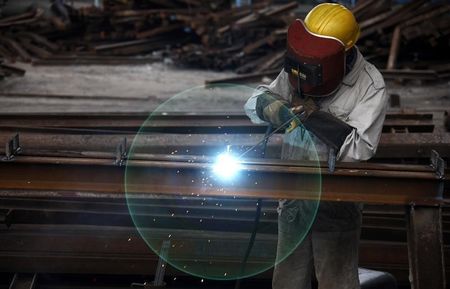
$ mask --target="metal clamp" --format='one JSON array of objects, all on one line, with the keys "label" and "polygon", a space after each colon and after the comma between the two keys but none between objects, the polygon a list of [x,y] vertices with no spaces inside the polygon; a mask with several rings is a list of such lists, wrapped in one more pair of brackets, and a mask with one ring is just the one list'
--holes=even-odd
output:
[{"label": "metal clamp", "polygon": [[118,166],[123,166],[127,157],[127,141],[126,137],[120,142],[119,142],[116,148],[115,158],[115,162],[114,163]]},{"label": "metal clamp", "polygon": [[160,250],[158,263],[155,275],[155,280],[152,282],[136,283],[132,283],[131,286],[133,288],[161,288],[165,287],[166,283],[164,281],[164,277],[167,264],[166,260],[168,256],[168,254],[170,247],[170,240],[164,240],[162,243],[161,250]]},{"label": "metal clamp", "polygon": [[445,164],[444,160],[440,157],[439,153],[435,150],[431,150],[430,165],[435,171],[436,176],[440,179],[443,179],[444,177]]},{"label": "metal clamp", "polygon": [[5,156],[3,159],[3,161],[12,161],[17,154],[20,153],[21,149],[19,141],[19,134],[17,133],[14,137],[7,142],[5,148]]},{"label": "metal clamp", "polygon": [[337,158],[336,151],[334,148],[330,148],[328,154],[328,169],[329,173],[334,173],[335,169],[336,159]]},{"label": "metal clamp", "polygon": [[11,225],[12,209],[6,209],[4,210],[0,210],[0,224],[4,224],[8,229]]}]

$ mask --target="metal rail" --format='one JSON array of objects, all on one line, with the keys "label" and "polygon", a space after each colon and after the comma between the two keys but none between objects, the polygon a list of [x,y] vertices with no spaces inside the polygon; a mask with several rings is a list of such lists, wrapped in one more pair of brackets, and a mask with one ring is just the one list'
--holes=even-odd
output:
[{"label": "metal rail", "polygon": [[[317,183],[315,178],[321,173],[322,187],[321,199],[325,200],[396,204],[439,205],[442,201],[442,182],[431,168],[426,166],[402,166],[369,164],[340,164],[332,175],[311,164],[307,165],[261,162],[257,164],[243,163],[243,171],[247,176],[239,179],[235,184],[214,182],[211,189],[202,185],[200,181],[204,176],[204,172],[211,169],[211,165],[193,157],[190,162],[181,162],[150,160],[128,160],[129,175],[133,177],[128,187],[128,193],[143,194],[150,193],[216,196],[230,196],[276,198],[297,198],[312,199],[316,198]],[[11,190],[53,190],[58,196],[74,196],[83,192],[94,192],[92,196],[101,197],[105,193],[119,196],[124,193],[123,177],[125,168],[114,165],[113,161],[109,159],[46,157],[19,156],[12,162],[4,162],[0,167],[0,188]]]},{"label": "metal rail", "polygon": [[[0,271],[6,272],[17,271],[52,273],[101,274],[154,274],[158,257],[151,251],[140,237],[134,228],[130,227],[79,225],[53,225],[49,224],[29,225],[29,224],[13,226],[9,229],[0,231],[0,257],[10,261],[0,263]],[[367,267],[396,273],[395,276],[399,276],[400,281],[408,282],[408,253],[407,244],[403,242],[396,242],[370,241],[362,240],[360,246],[360,264]],[[174,270],[169,265],[168,274],[178,276],[185,274]],[[271,270],[255,278],[271,278]],[[450,260],[449,248],[445,247],[445,260]],[[219,239],[223,237],[223,233],[218,232],[214,235]],[[446,272],[450,272],[448,266]],[[272,241],[276,241],[275,237]]]},{"label": "metal rail", "polygon": [[[155,132],[163,131],[166,133],[188,133],[193,132],[216,133],[222,133],[229,131],[236,133],[242,132],[255,133],[263,131],[265,126],[253,124],[246,115],[241,113],[217,114],[201,113],[203,114],[185,113],[159,112],[151,115],[142,113],[124,114],[26,114],[0,114],[0,128],[5,129],[48,129],[52,128],[67,129],[68,132],[71,129],[105,131],[114,131],[135,132],[140,129],[148,132],[157,131]],[[432,132],[435,126],[444,126],[442,119],[444,112],[426,113],[399,113],[391,112],[387,114],[383,129],[387,132],[390,132],[392,127],[398,127],[409,128],[410,133],[417,129]],[[443,123],[436,123],[436,118]],[[442,113],[441,119],[437,116]]]},{"label": "metal rail", "polygon": [[[15,133],[20,132],[20,139],[24,149],[28,153],[38,150],[69,151],[80,153],[87,151],[108,151],[113,152],[118,142],[124,137],[131,141],[142,126],[140,141],[135,143],[139,150],[148,153],[162,153],[169,154],[175,151],[196,154],[213,154],[220,150],[224,143],[231,144],[237,149],[245,150],[250,147],[260,139],[266,127],[252,124],[245,115],[239,114],[219,115],[209,114],[183,114],[167,115],[161,114],[153,116],[151,122],[146,122],[147,114],[51,114],[47,115],[35,114],[11,115],[3,113],[0,117],[0,143],[6,143]],[[450,132],[446,132],[443,126],[443,113],[389,113],[386,119],[376,158],[428,158],[432,149],[439,151],[442,157],[450,157],[450,150],[447,146],[450,142]],[[269,143],[268,155],[274,157],[280,154],[281,139],[278,135],[273,137]]]},{"label": "metal rail", "polygon": [[[400,204],[410,208],[407,220],[409,257],[411,271],[415,279],[414,288],[445,288],[445,276],[444,255],[442,239],[441,209],[444,175],[438,176],[432,168],[424,166],[387,165],[359,163],[355,164],[339,164],[334,174],[322,172],[322,200],[367,202],[377,204]],[[134,198],[155,197],[155,194],[228,197],[238,196],[245,197],[312,199],[316,197],[317,183],[311,179],[322,171],[310,163],[286,163],[261,160],[244,163],[243,172],[247,175],[231,184],[215,182],[213,188],[201,185],[200,180],[211,166],[207,159],[192,159],[185,161],[153,160],[149,158],[128,160],[128,167],[132,177],[127,188]],[[0,195],[4,197],[30,196],[49,197],[93,197],[97,198],[124,197],[124,167],[114,165],[113,159],[101,158],[75,158],[18,156],[13,161],[1,163]]]},{"label": "metal rail", "polygon": [[[363,163],[338,164],[334,174],[323,172],[314,164],[305,162],[288,162],[261,160],[244,160],[243,165],[243,172],[246,176],[238,179],[233,183],[224,183],[218,180],[211,180],[211,188],[205,186],[199,181],[211,168],[211,160],[206,157],[138,154],[129,160],[127,169],[131,172],[127,189],[134,198],[144,199],[167,195],[176,196],[250,197],[302,199],[317,199],[317,182],[312,180],[321,173],[321,183],[322,187],[321,200],[361,202],[383,205],[388,204],[402,205],[408,207],[407,224],[410,267],[414,278],[416,288],[445,288],[444,254],[442,240],[441,207],[443,202],[444,182],[449,177],[448,172],[439,174],[430,166],[394,165]],[[34,146],[0,164],[0,194],[1,198],[34,197],[47,197],[54,198],[71,197],[98,198],[102,199],[121,198],[125,196],[124,179],[125,167],[116,165],[117,161],[112,153],[86,151],[80,152],[79,143],[72,144],[73,152],[62,151],[75,135],[87,133],[82,124],[69,121],[59,127],[50,127],[54,122],[48,120],[48,128],[44,123],[41,128],[47,133],[26,132],[23,134],[35,137],[34,144],[39,143],[44,147],[49,145],[48,130],[53,131],[56,140],[64,140],[59,145],[61,151],[49,151],[42,153]],[[105,137],[122,138],[121,130],[137,127],[125,122],[128,126],[107,135],[99,135],[97,127],[88,128],[98,141],[98,145],[104,145]],[[160,125],[168,127],[177,125],[181,120],[174,121],[161,116]],[[428,117],[418,120],[402,119],[401,122],[430,122]],[[205,129],[216,129],[213,115]],[[206,120],[193,115],[191,124]],[[104,127],[112,127],[113,123],[101,118]],[[217,141],[224,136],[212,134]],[[20,127],[14,125],[8,128],[12,131]],[[84,125],[91,126],[93,122],[86,121]],[[152,132],[145,136],[156,138]],[[242,120],[235,118],[236,126]],[[60,133],[68,129],[70,133]],[[175,135],[181,145],[179,135]],[[2,128],[7,131],[8,125]],[[375,219],[372,224],[378,224]],[[431,272],[428,268],[435,268]]]}]

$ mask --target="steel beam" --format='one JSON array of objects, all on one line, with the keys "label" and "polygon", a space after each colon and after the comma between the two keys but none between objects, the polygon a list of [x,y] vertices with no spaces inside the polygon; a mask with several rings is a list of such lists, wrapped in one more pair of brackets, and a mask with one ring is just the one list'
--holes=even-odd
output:
[{"label": "steel beam", "polygon": [[443,242],[442,237],[441,207],[429,207],[411,206],[407,216],[408,224],[408,251],[410,268],[410,272],[412,279],[412,289],[441,289],[446,288]]},{"label": "steel beam", "polygon": [[[0,115],[0,143],[6,143],[15,134],[19,132],[21,142],[27,155],[39,150],[55,151],[78,154],[88,151],[108,151],[113,152],[118,142],[125,137],[131,142],[135,137],[139,128],[143,126],[140,136],[135,142],[135,147],[144,152],[153,153],[189,152],[189,154],[214,154],[223,147],[224,142],[232,144],[235,149],[246,150],[261,139],[265,131],[265,127],[251,124],[246,116],[238,113],[226,115],[205,114],[197,115],[180,114],[176,115],[157,115],[144,125],[147,115],[141,114],[130,116],[126,114],[70,114],[66,115],[54,114],[44,115],[38,114]],[[450,142],[450,133],[445,131],[443,117],[443,113],[389,113],[386,118],[384,128],[375,158],[428,158],[432,149],[437,150],[442,157],[450,157],[450,150],[447,146]],[[275,157],[280,153],[281,141],[281,134],[276,134],[270,139],[268,156]]]},{"label": "steel beam", "polygon": [[[211,169],[210,158],[181,157],[161,157],[141,155],[139,159],[128,160],[129,185],[128,192],[134,198],[153,198],[157,195],[234,197],[232,196],[249,197],[303,199],[313,199],[317,197],[317,178],[321,172],[322,193],[321,200],[361,202],[379,204],[417,205],[430,206],[423,209],[426,214],[412,215],[410,226],[410,248],[420,248],[423,244],[422,236],[441,239],[443,230],[429,226],[441,216],[435,212],[442,202],[442,178],[437,176],[432,168],[425,166],[373,164],[367,163],[343,163],[337,165],[335,173],[322,172],[316,165],[308,162],[286,162],[271,160],[246,160],[243,164],[242,177],[231,183],[224,183],[217,180],[212,181],[212,188],[203,185],[200,181]],[[114,160],[107,158],[81,158],[25,156],[17,155],[13,162],[3,162],[0,167],[2,196],[77,197],[103,198],[108,197],[123,198],[125,194],[124,179],[125,168],[114,165]],[[442,271],[430,271],[424,268],[437,262],[426,260],[426,256],[443,256],[443,249],[431,241],[427,248],[428,254],[410,249],[411,268],[419,281],[425,274],[437,281],[435,288],[441,288]],[[444,268],[442,257],[442,263],[440,269]]]},{"label": "steel beam", "polygon": [[[241,176],[233,182],[224,183],[219,180],[211,179],[210,186],[206,186],[200,181],[212,171],[212,164],[195,157],[185,162],[150,160],[128,160],[128,193],[143,197],[154,197],[155,194],[216,196],[223,197],[229,196],[298,199],[317,199],[320,183],[321,185],[320,200],[361,202],[384,204],[406,204],[439,205],[442,201],[442,189],[440,185],[443,181],[436,177],[434,171],[426,166],[401,166],[373,164],[339,164],[333,174],[323,171],[312,163],[288,163],[264,161],[243,163]],[[0,167],[0,188],[4,190],[37,190],[32,194],[40,196],[38,190],[53,191],[52,195],[69,197],[85,195],[95,197],[103,197],[107,195],[123,197],[125,192],[124,181],[125,168],[112,165],[113,161],[108,159],[36,157],[17,156],[14,162],[4,162]]]},{"label": "steel beam", "polygon": [[[135,132],[142,128],[146,131],[158,130],[156,128],[163,128],[165,133],[174,133],[177,128],[181,131],[194,130],[202,130],[208,133],[221,133],[225,130],[238,129],[234,132],[238,134],[240,130],[245,130],[251,133],[257,133],[260,127],[265,127],[265,126],[253,124],[245,114],[238,112],[232,112],[224,114],[200,113],[202,114],[172,113],[168,112],[166,113],[158,112],[154,114],[138,113],[133,115],[116,113],[112,114],[108,113],[103,114],[99,113],[56,114],[0,114],[1,123],[0,128],[35,129],[47,129],[54,128],[65,129],[94,130],[99,132],[106,131],[119,131]],[[435,125],[435,118],[438,122],[443,118],[443,112],[427,113],[403,113],[389,112],[386,117],[385,126],[385,132],[392,126],[417,127],[429,127]],[[79,96],[54,96],[57,97],[74,98]],[[443,126],[443,123],[436,123],[436,125]],[[120,97],[111,97],[108,99],[115,99]],[[7,95],[18,97],[22,95]],[[145,100],[145,98],[140,98],[140,100]]]},{"label": "steel beam", "polygon": [[[149,249],[134,228],[129,227],[80,225],[76,226],[58,225],[15,225],[8,230],[0,231],[0,258],[10,260],[0,264],[0,272],[11,272],[11,270],[20,270],[24,272],[95,274],[154,274],[157,264],[158,256]],[[365,267],[387,271],[401,271],[401,275],[406,277],[400,281],[407,281],[408,261],[408,252],[406,243],[402,242],[368,241],[362,240],[360,246],[360,264]],[[168,274],[184,275],[184,273],[176,271],[168,265]],[[224,233],[216,232],[215,237],[219,240],[224,238]],[[446,247],[445,254],[446,260],[449,260],[449,248]],[[233,262],[237,267],[241,259],[236,257]],[[264,276],[270,278],[272,272],[268,271]],[[276,242],[276,235],[271,241]]]},{"label": "steel beam", "polygon": [[9,289],[34,289],[37,277],[37,274],[17,273],[16,273],[13,278],[10,284]]}]

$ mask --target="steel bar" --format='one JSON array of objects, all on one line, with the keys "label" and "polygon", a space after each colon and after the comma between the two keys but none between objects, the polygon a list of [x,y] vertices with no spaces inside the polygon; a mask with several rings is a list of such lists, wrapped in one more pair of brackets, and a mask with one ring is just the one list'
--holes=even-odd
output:
[{"label": "steel bar", "polygon": [[[234,184],[211,181],[211,187],[204,186],[200,181],[205,173],[211,171],[211,163],[195,163],[198,159],[194,157],[190,162],[151,161],[141,160],[129,160],[127,169],[129,178],[128,193],[136,194],[145,197],[155,193],[180,195],[225,196],[260,197],[264,198],[311,199],[317,198],[317,183],[315,179],[321,175],[322,183],[321,200],[327,200],[375,203],[439,205],[442,201],[441,181],[437,178],[431,168],[425,166],[419,171],[408,171],[408,166],[397,166],[395,170],[384,167],[366,168],[364,164],[348,166],[340,163],[333,175],[322,171],[313,164],[309,166],[291,165],[274,165],[269,162],[253,165],[244,163],[243,170],[248,177],[238,179]],[[124,196],[124,168],[113,165],[112,160],[105,159],[39,157],[28,157],[18,155],[13,162],[4,162],[0,168],[1,175],[0,186],[3,190],[53,190],[58,196],[80,196],[84,192],[100,198],[104,193]]]},{"label": "steel bar", "polygon": [[[52,126],[52,124],[58,126],[61,122],[67,125],[71,122],[77,123],[77,119],[83,122],[81,119],[86,117],[92,121],[92,127],[99,124],[95,121],[96,117],[100,122],[104,117],[104,121],[111,116],[111,120],[117,120],[122,119],[123,122],[126,122],[126,117],[121,117],[117,118],[113,115],[106,115],[94,117],[89,117],[89,114],[69,117],[65,114],[60,114],[59,116],[51,115],[47,119],[47,117],[35,115],[30,118],[24,115],[21,117],[11,115],[12,119],[8,121],[9,117],[5,115],[3,120],[5,123],[26,123],[28,120],[31,126],[33,122],[38,125],[39,123],[46,126]],[[97,101],[108,100],[112,101],[116,100],[121,101],[147,101],[155,96],[129,96],[99,95],[95,96],[83,95],[59,94],[52,95],[32,93],[17,93],[1,92],[0,97],[23,98],[35,98],[58,99],[69,99]],[[144,121],[146,115],[138,113],[139,117]],[[134,118],[131,114],[129,118],[133,119]],[[85,125],[89,122],[88,120]]]},{"label": "steel bar", "polygon": [[436,208],[412,206],[408,212],[408,250],[410,269],[412,280],[412,289],[419,289],[428,288],[433,289],[441,289],[446,288],[445,267],[442,234],[441,207],[434,207]]},{"label": "steel bar", "polygon": [[34,289],[36,284],[37,274],[16,273],[13,278],[9,287],[9,289]]},{"label": "steel bar", "polygon": [[0,70],[6,71],[11,74],[15,74],[16,75],[21,76],[25,75],[26,71],[23,69],[10,65],[8,65],[3,63],[1,64],[0,65]]},{"label": "steel bar", "polygon": [[[234,112],[227,114],[211,114],[205,113],[201,114],[185,113],[158,112],[154,114],[72,114],[48,114],[44,115],[38,114],[0,114],[1,123],[0,128],[36,129],[49,128],[64,128],[68,129],[72,128],[81,129],[85,128],[103,130],[127,130],[134,132],[140,129],[154,129],[158,128],[166,133],[176,133],[180,131],[183,133],[195,131],[209,133],[223,133],[224,131],[236,133],[244,132],[255,133],[260,132],[264,125],[254,125],[245,114]],[[387,114],[384,126],[384,131],[390,131],[390,127],[401,127],[408,128],[410,132],[419,131],[432,132],[435,126],[443,126],[444,112],[424,113],[399,113],[391,112]],[[79,96],[67,95],[61,95],[49,96],[33,94],[0,94],[0,96],[24,97],[35,97],[76,98]],[[115,99],[126,100],[126,97],[112,96],[100,96],[101,99]],[[136,97],[131,99],[145,100],[150,97]],[[94,97],[80,96],[80,98],[85,98],[90,99]]]},{"label": "steel bar", "polygon": [[20,37],[24,37],[32,40],[36,43],[43,46],[52,52],[56,52],[59,50],[59,46],[51,42],[50,42],[45,38],[35,33],[26,31],[22,31],[17,33],[17,35]]},{"label": "steel bar", "polygon": [[[125,133],[119,130],[99,133],[100,126],[91,131],[84,129],[61,132],[56,130],[52,131],[30,131],[11,128],[10,130],[0,129],[0,143],[6,144],[18,131],[23,149],[23,153],[30,154],[36,151],[47,151],[47,153],[73,155],[82,155],[86,152],[93,151],[114,152],[117,145],[125,136],[130,143],[134,140],[133,149],[137,152],[141,152],[157,154],[179,154],[213,155],[224,150],[224,144],[231,144],[235,151],[244,151],[256,143],[263,137],[263,133],[239,134],[152,134],[141,134],[135,139],[136,133]],[[438,151],[442,157],[450,158],[450,133],[383,133],[378,148],[375,158],[389,158],[393,159],[404,158],[429,158],[432,149]],[[277,158],[281,152],[282,134],[271,137],[269,144],[269,149],[268,153],[271,158]],[[4,147],[0,146],[0,154]]]},{"label": "steel bar", "polygon": [[392,37],[390,50],[389,52],[389,56],[387,64],[386,69],[391,70],[396,68],[396,65],[398,53],[400,47],[401,35],[401,26],[396,26],[393,33]]},{"label": "steel bar", "polygon": [[149,56],[145,57],[114,56],[82,56],[78,55],[58,56],[54,55],[50,57],[45,59],[37,59],[32,61],[32,66],[55,66],[78,65],[97,65],[95,64],[104,65],[130,65],[134,64],[139,65],[153,63],[161,60],[158,58]]},{"label": "steel bar", "polygon": [[[420,70],[398,69],[379,69],[385,79],[407,79],[430,80],[437,80],[439,76],[437,72],[433,70]],[[271,70],[266,72],[246,74],[241,74],[237,76],[211,80],[205,81],[205,85],[210,85],[222,83],[230,83],[234,84],[243,83],[262,82],[261,81],[263,77],[267,77],[273,79],[280,73],[280,70]]]},{"label": "steel bar", "polygon": [[17,20],[13,20],[13,17],[9,18],[12,20],[5,19],[0,22],[0,26],[1,28],[15,26],[13,25],[18,25],[29,24],[35,22],[41,18],[44,14],[44,10],[39,8],[31,12],[29,12],[22,15],[22,19],[21,20],[19,16]]},{"label": "steel bar", "polygon": [[419,0],[417,1],[413,1],[407,5],[405,5],[400,8],[393,10],[393,13],[389,14],[391,16],[386,20],[366,28],[362,32],[360,36],[361,39],[366,37],[371,34],[396,25],[415,15],[416,11],[427,1],[423,0]]},{"label": "steel bar", "polygon": [[[244,199],[208,198],[204,200],[199,198],[179,199],[180,198],[145,200],[139,199],[139,201],[128,200],[132,205],[132,209],[128,208],[126,201],[117,202],[107,201],[102,202],[85,200],[79,201],[48,199],[1,197],[0,202],[0,216],[6,216],[5,220],[0,222],[7,227],[13,227],[24,224],[52,224],[77,226],[82,224],[87,225],[110,226],[127,226],[132,227],[133,223],[129,215],[131,210],[134,221],[145,227],[159,229],[163,228],[217,231],[222,232],[249,232],[253,227],[256,200],[252,199]],[[406,234],[404,214],[392,215],[376,214],[363,212],[362,231],[361,235],[363,240],[398,242],[406,242]],[[277,214],[276,209],[278,202],[274,200],[264,200],[261,221],[264,232],[276,235],[277,231]],[[443,238],[446,245],[450,240],[450,223],[447,217],[443,219]],[[158,222],[152,222],[156,218]],[[200,218],[203,222],[199,223]],[[176,220],[172,214],[176,216]]]},{"label": "steel bar", "polygon": [[238,83],[242,83],[261,82],[262,77],[268,77],[273,79],[280,73],[280,69],[275,69],[277,70],[273,70],[257,73],[242,74],[232,77],[210,80],[205,81],[205,85],[210,85],[222,83],[230,83],[234,84]]},{"label": "steel bar", "polygon": [[400,47],[402,30],[407,27],[419,23],[443,13],[445,13],[450,10],[450,5],[445,5],[441,7],[437,6],[437,8],[432,10],[432,11],[411,19],[396,26],[393,33],[392,37],[391,44],[388,61],[386,66],[387,70],[395,69],[399,50]]},{"label": "steel bar", "polygon": [[[0,231],[0,258],[10,260],[0,263],[0,272],[8,272],[19,269],[23,272],[62,273],[95,274],[154,274],[158,258],[146,245],[134,228],[80,225],[76,226],[46,225],[16,225],[7,230]],[[402,272],[400,276],[404,277],[399,281],[408,282],[407,272],[408,268],[408,253],[406,243],[400,242],[378,242],[362,240],[360,246],[360,262],[361,266],[389,271]],[[169,275],[184,275],[184,273],[173,270],[169,265],[168,270]],[[445,247],[445,259],[449,260],[449,248]],[[270,278],[271,270],[260,276]],[[223,238],[223,233],[215,233],[215,238]],[[277,242],[275,237],[272,242]]]},{"label": "steel bar", "polygon": [[27,51],[23,49],[24,48],[20,45],[14,40],[8,37],[4,36],[0,36],[0,42],[7,46],[13,51],[25,62],[29,62],[31,61],[31,57]]}]

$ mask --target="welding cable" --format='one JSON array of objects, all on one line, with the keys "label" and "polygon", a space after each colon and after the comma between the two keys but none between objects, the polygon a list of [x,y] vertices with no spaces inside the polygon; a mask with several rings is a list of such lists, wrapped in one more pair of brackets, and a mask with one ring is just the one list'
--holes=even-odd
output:
[{"label": "welding cable", "polygon": [[[240,275],[244,273],[247,262],[255,241],[257,231],[260,219],[260,217],[262,206],[262,200],[261,198],[257,200],[257,207],[255,217],[253,230],[251,235],[247,249],[241,266]],[[241,279],[238,279],[235,284],[235,289],[240,289],[240,287]]]},{"label": "welding cable", "polygon": [[257,148],[258,146],[263,145],[263,151],[261,155],[264,156],[265,154],[267,143],[269,138],[287,125],[289,124],[297,118],[300,116],[296,114],[296,115],[293,116],[288,120],[282,124],[282,125],[275,129],[273,129],[273,124],[270,123],[262,140],[261,140],[256,144],[248,149],[238,156],[238,159],[240,159],[245,155],[251,151]]},{"label": "welding cable", "polygon": [[[252,249],[255,241],[257,231],[259,224],[262,207],[262,200],[260,197],[257,201],[257,205],[254,222],[254,226],[252,232],[247,249],[245,253],[243,261],[241,266],[240,275],[244,274],[245,268]],[[267,146],[268,141],[271,135],[273,135],[272,131],[273,129],[273,125],[269,124],[266,130],[264,138],[262,143],[259,143],[262,145],[261,152],[261,158],[265,158],[266,154]],[[235,284],[235,289],[240,289],[241,279],[238,279]]]}]

